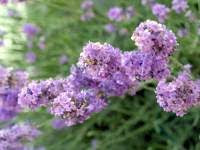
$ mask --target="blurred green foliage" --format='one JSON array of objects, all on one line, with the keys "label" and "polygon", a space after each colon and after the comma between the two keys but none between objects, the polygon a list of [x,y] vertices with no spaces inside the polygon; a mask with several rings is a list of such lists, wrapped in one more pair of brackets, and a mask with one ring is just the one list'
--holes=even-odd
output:
[{"label": "blurred green foliage", "polygon": [[[0,23],[4,25],[9,33],[5,38],[11,40],[11,45],[2,52],[6,53],[5,57],[1,58],[0,62],[8,66],[18,68],[22,68],[29,71],[33,79],[45,79],[50,77],[67,76],[70,70],[70,66],[76,62],[83,47],[88,41],[101,42],[107,42],[125,51],[129,51],[136,48],[130,38],[133,31],[139,23],[148,19],[156,19],[152,14],[150,8],[143,6],[139,0],[94,0],[95,4],[94,9],[96,16],[93,20],[86,22],[81,22],[80,17],[83,13],[80,8],[81,0],[31,0],[22,8],[18,8],[22,14],[22,17],[12,18],[6,17],[6,15],[1,15]],[[110,99],[110,105],[102,112],[94,115],[88,120],[82,124],[60,130],[56,130],[51,127],[52,116],[42,109],[35,112],[25,112],[19,115],[14,121],[21,121],[28,120],[33,122],[38,125],[44,134],[36,141],[35,145],[43,145],[48,150],[94,150],[95,144],[97,150],[200,150],[200,109],[196,108],[191,110],[188,114],[181,118],[177,117],[173,114],[162,111],[157,104],[154,92],[155,84],[147,84],[138,91],[136,96],[132,97],[128,96],[121,98],[116,98]],[[165,23],[167,27],[171,29],[176,33],[180,27],[185,27],[190,31],[186,37],[178,38],[179,45],[176,53],[171,60],[171,66],[174,74],[181,70],[180,63],[193,65],[192,71],[195,77],[199,78],[200,68],[200,39],[200,35],[197,34],[197,29],[200,24],[199,16],[200,16],[200,0],[189,0],[190,9],[195,14],[196,18],[195,22],[191,22],[182,14],[178,14],[171,12],[169,18]],[[37,44],[35,44],[33,50],[37,56],[37,60],[34,64],[29,64],[25,61],[24,56],[27,51],[26,41],[21,31],[22,25],[28,22],[38,25],[41,29],[41,36],[45,36],[46,40],[46,49],[42,51],[38,49]],[[136,14],[130,21],[117,23],[118,28],[125,28],[129,30],[128,35],[122,36],[117,33],[109,34],[104,31],[104,25],[110,22],[106,16],[108,9],[112,6],[119,6],[124,7],[132,5],[135,8]],[[69,59],[68,63],[64,65],[59,64],[59,57],[65,53]],[[170,7],[171,0],[158,0]],[[14,8],[16,6],[8,6]]]}]

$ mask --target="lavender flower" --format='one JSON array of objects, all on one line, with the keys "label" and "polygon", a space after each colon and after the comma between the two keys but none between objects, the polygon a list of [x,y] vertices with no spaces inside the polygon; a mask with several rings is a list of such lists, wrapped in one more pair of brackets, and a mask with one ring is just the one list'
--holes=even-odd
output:
[{"label": "lavender flower", "polygon": [[159,82],[157,87],[156,89],[157,101],[158,103],[165,111],[170,112],[176,113],[177,116],[182,116],[192,107],[198,104],[199,103],[198,101],[200,94],[200,90],[198,82],[191,80],[191,77],[189,72],[187,71],[185,71],[180,74],[179,75],[176,79],[171,82],[167,83],[166,80],[163,80]]},{"label": "lavender flower", "polygon": [[116,27],[112,24],[111,23],[106,25],[105,24],[104,28],[106,32],[111,33],[115,32],[116,31]]},{"label": "lavender flower", "polygon": [[119,49],[117,48],[115,48],[110,45],[106,43],[105,44],[95,43],[90,42],[83,48],[83,52],[80,55],[79,61],[78,63],[78,67],[83,68],[84,68],[84,73],[90,78],[96,80],[101,81],[108,78],[112,76],[113,73],[119,70],[121,58],[121,53]]},{"label": "lavender flower", "polygon": [[105,95],[109,97],[114,96],[122,96],[126,94],[127,93],[131,95],[135,95],[135,94],[138,89],[139,85],[139,81],[133,76],[127,75],[124,68],[123,70],[122,70],[114,73],[113,72],[112,78],[104,81],[100,82],[97,89],[104,93]]},{"label": "lavender flower", "polygon": [[81,20],[84,21],[88,21],[95,17],[95,15],[92,9],[94,4],[92,0],[84,0],[81,5],[81,7],[84,12],[82,16],[81,15]]},{"label": "lavender flower", "polygon": [[99,82],[90,78],[89,79],[85,73],[84,75],[84,68],[81,68],[76,66],[72,66],[71,69],[70,74],[66,79],[68,83],[68,87],[69,87],[74,90],[78,92],[81,90],[86,89],[96,89],[98,87],[99,83]]},{"label": "lavender flower", "polygon": [[92,0],[84,0],[81,5],[81,8],[86,11],[92,9],[92,8],[94,4]]},{"label": "lavender flower", "polygon": [[67,63],[68,61],[68,57],[65,55],[61,55],[59,59],[59,64],[61,64],[62,65]]},{"label": "lavender flower", "polygon": [[34,63],[35,62],[37,58],[36,54],[32,51],[29,51],[27,52],[25,58],[26,56],[26,61],[29,63]]},{"label": "lavender flower", "polygon": [[168,62],[164,59],[158,59],[154,54],[150,52],[138,51],[134,51],[132,52],[125,52],[122,60],[124,68],[126,68],[126,73],[130,76],[134,77],[139,80],[143,80],[154,79],[159,80],[167,77],[168,75],[169,77],[170,72],[168,68]]},{"label": "lavender flower", "polygon": [[77,124],[77,123],[81,123],[90,117],[93,113],[101,111],[107,105],[106,102],[105,98],[99,93],[95,93],[97,92],[93,90],[85,91],[81,91],[78,93],[77,93],[72,90],[68,88],[65,92],[60,94],[52,103],[51,109],[51,113],[58,117],[60,117],[64,119],[66,126],[69,126]]},{"label": "lavender flower", "polygon": [[52,122],[52,127],[55,129],[59,129],[57,130],[62,129],[65,127],[66,127],[65,121],[61,119],[54,119]]},{"label": "lavender flower", "polygon": [[187,0],[173,0],[172,3],[172,9],[176,11],[176,13],[180,13],[186,11],[186,10],[188,7],[188,5]]},{"label": "lavender flower", "polygon": [[139,25],[134,32],[131,38],[133,40],[134,40],[139,49],[139,50],[146,51],[151,51],[156,54],[157,57],[165,58],[172,54],[175,50],[177,44],[176,39],[176,37],[173,32],[167,29],[166,26],[165,26],[154,21],[147,20]]},{"label": "lavender flower", "polygon": [[0,40],[0,47],[4,46],[4,40]]},{"label": "lavender flower", "polygon": [[81,16],[81,20],[84,21],[88,21],[95,17],[95,16],[94,12],[90,10],[91,11],[87,11]]},{"label": "lavender flower", "polygon": [[11,126],[0,130],[0,149],[3,150],[24,150],[26,149],[26,145],[25,147],[24,142],[32,141],[33,140],[39,136],[41,134],[40,131],[35,128],[35,127],[28,124],[18,124]]},{"label": "lavender flower", "polygon": [[8,0],[0,0],[0,4],[6,5],[8,2]]},{"label": "lavender flower", "polygon": [[21,109],[20,108],[18,104],[18,94],[23,87],[28,84],[28,77],[27,73],[24,72],[19,70],[5,69],[7,68],[0,67],[0,74],[1,72],[0,79],[0,113],[0,120],[6,121],[7,120],[11,119],[16,116]]},{"label": "lavender flower", "polygon": [[24,24],[23,28],[23,32],[26,34],[27,38],[33,38],[35,35],[36,37],[36,35],[40,30],[36,25],[29,23],[25,23],[27,24]]},{"label": "lavender flower", "polygon": [[185,28],[181,28],[177,31],[177,34],[180,38],[184,37],[188,35],[188,30]]},{"label": "lavender flower", "polygon": [[153,56],[152,53],[149,53],[141,51],[134,51],[132,52],[125,52],[122,59],[123,65],[126,69],[127,74],[140,80],[146,80],[150,78],[151,78],[151,67],[153,63],[154,54]]},{"label": "lavender flower", "polygon": [[138,83],[134,78],[135,77],[130,77],[127,75],[125,70],[122,65],[122,55],[121,51],[117,48],[115,48],[110,45],[106,43],[105,44],[95,43],[90,42],[83,48],[83,52],[80,55],[79,61],[77,65],[81,70],[81,75],[85,78],[81,78],[91,82],[87,85],[92,85],[92,88],[95,88],[103,93],[108,96],[119,96],[123,95],[129,91],[130,89],[135,92],[135,91],[137,87]]},{"label": "lavender flower", "polygon": [[39,82],[34,82],[34,81],[27,86],[22,89],[19,95],[18,102],[21,107],[27,107],[33,109],[35,109],[42,106],[48,106],[53,100],[55,98],[62,92],[64,92],[66,87],[67,87],[67,81],[63,79],[55,80],[50,79],[48,80],[47,80]]},{"label": "lavender flower", "polygon": [[122,8],[118,7],[114,7],[110,8],[107,15],[110,20],[113,21],[118,21],[116,22],[122,21],[124,17],[123,10]]},{"label": "lavender flower", "polygon": [[134,16],[135,12],[133,7],[132,6],[128,6],[125,10],[125,14],[126,20],[129,20]]},{"label": "lavender flower", "polygon": [[169,11],[170,13],[170,9],[163,4],[159,4],[157,3],[152,6],[152,11],[154,15],[158,18],[159,22],[163,23],[167,18],[168,16]]},{"label": "lavender flower", "polygon": [[157,80],[160,81],[161,79],[165,79],[165,78],[169,77],[170,73],[171,74],[170,70],[168,66],[168,60],[166,59],[162,59],[155,57],[153,61],[152,68],[152,73],[151,71],[152,75],[151,73],[152,78]]}]

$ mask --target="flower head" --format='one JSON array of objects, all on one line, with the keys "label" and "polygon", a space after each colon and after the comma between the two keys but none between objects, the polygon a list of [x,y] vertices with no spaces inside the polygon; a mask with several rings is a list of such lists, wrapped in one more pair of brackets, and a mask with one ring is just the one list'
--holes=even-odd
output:
[{"label": "flower head", "polygon": [[125,9],[125,13],[124,11],[126,19],[129,20],[135,15],[135,12],[133,7],[132,6],[129,6]]},{"label": "flower head", "polygon": [[65,88],[66,81],[64,79],[54,80],[51,79],[43,81],[39,82],[36,82],[34,81],[22,89],[19,95],[18,102],[21,107],[27,107],[33,109],[35,109],[42,106],[48,106],[50,102],[52,102],[54,98],[55,98],[62,92],[64,92]]},{"label": "flower head", "polygon": [[71,89],[67,89],[64,93],[62,93],[52,102],[51,109],[51,113],[58,117],[61,117],[65,122],[66,126],[69,126],[74,125],[78,123],[81,123],[90,117],[93,113],[101,111],[107,104],[105,98],[99,93],[93,90],[85,90],[78,92],[80,93],[73,92],[75,91]]},{"label": "flower head", "polygon": [[61,64],[62,65],[67,63],[68,61],[68,57],[65,55],[61,55],[59,59],[59,64]]},{"label": "flower head", "polygon": [[139,25],[134,32],[131,39],[135,41],[136,45],[137,47],[138,45],[139,50],[146,51],[152,51],[158,57],[165,58],[172,54],[175,50],[177,43],[175,34],[171,31],[167,29],[165,25],[160,24],[154,21],[147,20]]},{"label": "flower head", "polygon": [[122,21],[122,20],[124,16],[123,11],[123,9],[119,7],[111,7],[113,8],[109,8],[111,9],[109,10],[107,15],[110,20],[113,21],[118,21],[116,22]]},{"label": "flower head", "polygon": [[23,28],[23,32],[26,34],[27,38],[33,38],[35,35],[36,37],[36,35],[40,30],[36,25],[29,23],[25,23],[27,24],[24,24]]},{"label": "flower head", "polygon": [[154,53],[143,51],[133,51],[131,52],[125,52],[122,59],[123,65],[126,70],[127,74],[132,77],[134,77],[139,80],[143,80],[154,79],[158,80],[166,78],[168,75],[169,77],[170,72],[168,68],[168,61],[164,59],[158,59],[154,54]]},{"label": "flower head", "polygon": [[6,5],[8,2],[8,0],[0,0],[0,4]]},{"label": "flower head", "polygon": [[157,101],[158,103],[165,111],[170,112],[176,113],[177,116],[182,116],[187,113],[188,110],[199,103],[198,101],[200,94],[200,90],[198,82],[192,80],[189,72],[187,71],[185,71],[180,74],[179,75],[176,79],[171,82],[167,83],[166,80],[163,80],[159,82],[157,87],[156,89]]},{"label": "flower head", "polygon": [[121,53],[119,49],[117,48],[112,47],[111,45],[106,43],[104,44],[89,42],[83,49],[83,51],[80,55],[79,61],[78,63],[78,67],[83,68],[84,73],[90,78],[96,80],[101,81],[112,76],[112,74],[120,69],[121,59]]},{"label": "flower head", "polygon": [[26,61],[31,64],[35,62],[37,58],[36,54],[32,51],[28,51],[25,55]]},{"label": "flower head", "polygon": [[63,128],[66,127],[65,121],[62,119],[54,119],[52,122],[52,126],[54,129],[58,129],[58,130]]},{"label": "flower head", "polygon": [[20,110],[21,110],[19,105],[18,104],[18,94],[23,87],[28,84],[28,74],[23,71],[19,70],[8,69],[3,67],[0,67],[0,73],[1,71],[0,80],[0,113],[0,120],[7,120],[11,119],[17,115]]},{"label": "flower head", "polygon": [[104,27],[105,31],[109,33],[112,33],[116,31],[116,28],[113,24],[109,23],[111,24],[106,24]]},{"label": "flower head", "polygon": [[92,9],[92,8],[94,4],[92,0],[84,0],[81,4],[81,8],[86,11]]},{"label": "flower head", "polygon": [[84,13],[81,17],[81,20],[84,21],[88,21],[95,17],[95,15],[93,11],[90,10],[85,12]]},{"label": "flower head", "polygon": [[176,11],[176,13],[180,13],[186,11],[186,10],[188,7],[188,5],[187,0],[173,0],[172,3],[172,9]]},{"label": "flower head", "polygon": [[167,18],[168,16],[169,11],[170,13],[170,9],[167,7],[165,5],[156,3],[156,5],[155,3],[152,7],[152,11],[154,15],[158,18],[159,22],[163,23]]},{"label": "flower head", "polygon": [[185,28],[181,28],[177,31],[177,34],[180,38],[184,37],[188,35],[188,30]]},{"label": "flower head", "polygon": [[24,144],[24,142],[32,141],[33,140],[41,134],[39,130],[38,130],[33,126],[28,124],[22,123],[24,124],[17,124],[0,130],[0,149],[3,150],[23,150],[27,147]]}]

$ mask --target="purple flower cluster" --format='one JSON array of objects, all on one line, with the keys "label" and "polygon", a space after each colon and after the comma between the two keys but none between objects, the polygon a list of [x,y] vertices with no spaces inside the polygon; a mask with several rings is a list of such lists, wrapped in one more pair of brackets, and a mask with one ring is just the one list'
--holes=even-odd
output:
[{"label": "purple flower cluster", "polygon": [[23,30],[23,31],[28,39],[32,39],[34,37],[38,34],[40,30],[36,25],[29,23],[25,24],[24,23]]},{"label": "purple flower cluster", "polygon": [[8,0],[0,0],[0,4],[3,4],[4,5],[8,3]]},{"label": "purple flower cluster", "polygon": [[109,33],[112,33],[116,31],[117,30],[115,26],[116,25],[114,25],[111,23],[107,24],[104,26],[105,31]]},{"label": "purple flower cluster", "polygon": [[155,54],[157,58],[166,58],[172,54],[175,50],[177,44],[176,39],[176,37],[173,32],[167,29],[165,25],[160,24],[154,21],[148,20],[142,23],[138,26],[133,34],[132,39],[133,40],[135,41],[136,46],[138,46],[139,50],[145,51],[149,51]]},{"label": "purple flower cluster", "polygon": [[68,61],[68,57],[64,54],[60,56],[59,60],[59,64],[61,64],[62,65],[67,63]]},{"label": "purple flower cluster", "polygon": [[14,70],[5,68],[0,66],[0,120],[4,120],[2,121],[8,120],[16,116],[17,114],[20,110],[20,108],[18,104],[18,94],[23,87],[28,84],[28,77],[27,73],[24,72],[19,70]]},{"label": "purple flower cluster", "polygon": [[87,10],[92,9],[92,8],[94,4],[92,0],[86,0],[82,2],[81,7],[83,10]]},{"label": "purple flower cluster", "polygon": [[157,3],[152,6],[152,10],[153,14],[157,17],[159,22],[163,23],[167,18],[170,11],[170,9],[163,4],[159,4]]},{"label": "purple flower cluster", "polygon": [[[35,62],[37,58],[37,56],[35,52],[33,51],[33,47],[35,43],[33,42],[35,42],[35,38],[38,38],[39,33],[41,32],[41,29],[37,26],[35,24],[27,23],[23,25],[22,30],[25,35],[26,35],[27,41],[27,46],[28,50],[26,54],[25,53],[25,58],[27,62],[31,64]],[[38,48],[42,51],[44,51],[46,47],[46,45],[45,36],[41,36],[40,38],[39,36],[39,40],[37,40],[38,43],[37,44]]]},{"label": "purple flower cluster", "polygon": [[0,47],[4,46],[4,40],[0,40]]},{"label": "purple flower cluster", "polygon": [[131,6],[127,6],[129,7],[125,8],[124,12],[125,18],[126,20],[130,20],[135,14],[135,11],[133,7]]},{"label": "purple flower cluster", "polygon": [[74,125],[78,123],[81,123],[90,117],[94,112],[98,112],[102,110],[106,105],[106,101],[104,97],[105,96],[103,96],[97,92],[92,90],[83,90],[78,93],[77,94],[74,90],[68,89],[65,92],[60,94],[52,103],[51,109],[50,109],[52,114],[56,115],[55,116],[63,118],[65,120],[65,124],[68,126]]},{"label": "purple flower cluster", "polygon": [[83,15],[81,16],[81,20],[84,21],[88,21],[95,17],[95,15],[92,9],[93,9],[94,4],[92,0],[84,0],[81,5],[81,9],[83,10]]},{"label": "purple flower cluster", "polygon": [[123,61],[123,65],[125,66],[127,74],[131,75],[129,76],[134,76],[136,79],[141,80],[155,79],[158,80],[168,77],[170,75],[170,71],[168,67],[168,60],[164,59],[157,58],[155,54],[154,56],[154,53],[141,51],[134,51],[132,52],[125,52],[124,54]]},{"label": "purple flower cluster", "polygon": [[120,96],[125,94],[130,88],[133,89],[133,86],[137,85],[137,81],[133,77],[129,77],[129,76],[126,72],[125,67],[123,67],[122,62],[122,52],[117,48],[115,48],[110,45],[106,43],[105,44],[95,43],[90,42],[83,48],[83,52],[80,55],[79,61],[77,64],[78,67],[82,69],[82,74],[83,74],[88,78],[92,80],[99,85],[96,86],[107,95],[110,96]]},{"label": "purple flower cluster", "polygon": [[190,108],[194,106],[199,105],[200,91],[200,86],[199,81],[195,81],[191,79],[190,72],[186,70],[181,73],[180,73],[178,77],[171,82],[167,82],[166,80],[161,80],[158,84],[157,88],[156,89],[157,101],[158,103],[165,111],[170,112],[176,113],[177,116],[183,116]]},{"label": "purple flower cluster", "polygon": [[114,7],[110,8],[107,15],[110,20],[113,21],[118,21],[116,22],[122,21],[124,16],[123,15],[123,9],[119,7]]},{"label": "purple flower cluster", "polygon": [[132,6],[128,6],[128,7],[124,9],[120,7],[115,6],[115,7],[110,8],[107,14],[108,18],[112,21],[120,22],[121,21],[125,20],[129,20],[134,16],[135,12],[133,7]]},{"label": "purple flower cluster", "polygon": [[48,106],[53,100],[55,98],[62,92],[64,92],[67,85],[66,80],[62,79],[56,80],[51,79],[47,80],[39,82],[34,81],[32,82],[22,89],[19,95],[19,99],[18,101],[19,105],[23,107],[27,107],[33,109],[35,109],[42,106]]},{"label": "purple flower cluster", "polygon": [[102,109],[106,107],[107,103],[106,96],[119,96],[123,95],[127,92],[131,92],[133,94],[139,82],[133,77],[129,77],[126,73],[125,68],[123,68],[121,59],[123,55],[119,49],[115,48],[108,44],[92,43],[90,42],[85,46],[76,67],[72,67],[71,73],[66,79],[54,80],[49,80],[38,82],[34,82],[30,83],[27,87],[23,88],[19,96],[19,104],[23,107],[28,107],[34,109],[39,107],[44,106],[49,108],[51,113],[57,117],[62,118],[67,126],[73,125],[82,122],[90,117],[93,113],[101,111]]},{"label": "purple flower cluster", "polygon": [[188,7],[188,5],[187,0],[173,0],[172,3],[172,9],[175,10],[176,14],[177,13],[185,12]]},{"label": "purple flower cluster", "polygon": [[32,51],[28,51],[25,55],[26,61],[31,64],[35,62],[37,58],[36,54],[34,54],[36,53]]},{"label": "purple flower cluster", "polygon": [[152,79],[160,80],[165,78],[169,76],[170,75],[170,71],[168,67],[168,58],[175,50],[177,44],[175,34],[169,30],[165,26],[154,21],[147,20],[146,22],[140,24],[133,33],[132,40],[134,40],[139,50],[135,52],[126,52],[124,56],[124,65],[128,67],[127,68],[126,70],[130,75],[134,75],[137,79],[142,80]]},{"label": "purple flower cluster", "polygon": [[26,150],[27,148],[24,144],[24,142],[28,142],[32,141],[36,138],[41,134],[39,130],[37,130],[34,126],[27,124],[23,123],[25,124],[17,124],[0,130],[0,150]]},{"label": "purple flower cluster", "polygon": [[95,43],[90,42],[83,48],[83,52],[80,55],[78,65],[80,68],[84,68],[84,72],[83,73],[87,74],[88,77],[95,80],[101,81],[112,76],[119,68],[120,64],[121,56],[120,50],[117,48],[115,48],[110,45],[106,43],[105,44]]},{"label": "purple flower cluster", "polygon": [[63,128],[66,127],[65,121],[62,119],[55,119],[53,120],[52,121],[52,126],[53,128],[58,130]]},{"label": "purple flower cluster", "polygon": [[181,38],[187,36],[188,34],[188,30],[185,28],[180,28],[177,32],[177,36]]},{"label": "purple flower cluster", "polygon": [[23,2],[27,0],[9,0],[11,1],[7,0],[0,0],[0,4],[5,5],[9,3],[10,2],[14,3]]},{"label": "purple flower cluster", "polygon": [[[81,90],[80,83],[77,78],[73,74],[68,77],[69,78],[57,80],[49,80],[38,82],[40,83],[33,82],[23,89],[19,95],[19,104],[23,107],[28,107],[34,109],[39,108],[37,107],[45,106],[49,108],[51,113],[56,116],[63,119],[65,123],[66,126],[70,126],[78,123],[82,123],[84,120],[88,119],[91,114],[95,112],[98,112],[103,109],[106,105],[106,101],[102,95],[98,91],[90,90]],[[81,80],[80,77],[79,80]]]},{"label": "purple flower cluster", "polygon": [[176,36],[164,26],[154,21],[147,21],[140,24],[133,34],[132,40],[135,40],[139,50],[137,51],[123,53],[120,49],[115,48],[111,45],[106,43],[102,44],[98,42],[97,43],[89,42],[84,48],[76,65],[72,67],[70,75],[64,79],[55,80],[51,79],[49,80],[31,83],[23,89],[19,95],[19,104],[23,107],[27,107],[33,109],[43,106],[47,107],[49,109],[50,113],[63,120],[66,126],[69,126],[81,123],[90,117],[93,113],[98,112],[105,108],[107,105],[107,98],[113,96],[122,96],[126,94],[134,95],[137,90],[141,79],[142,80],[155,79],[160,80],[166,78],[170,73],[168,66],[168,57],[174,52],[176,45]]},{"label": "purple flower cluster", "polygon": [[125,8],[120,7],[116,6],[111,8],[110,8],[108,12],[107,11],[107,16],[111,22],[112,23],[109,23],[104,26],[104,30],[108,33],[112,33],[118,31],[120,36],[121,34],[122,36],[127,35],[127,29],[124,28],[120,29],[117,28],[116,22],[127,21],[131,20],[134,15],[135,15],[135,11],[133,6],[129,6]]}]

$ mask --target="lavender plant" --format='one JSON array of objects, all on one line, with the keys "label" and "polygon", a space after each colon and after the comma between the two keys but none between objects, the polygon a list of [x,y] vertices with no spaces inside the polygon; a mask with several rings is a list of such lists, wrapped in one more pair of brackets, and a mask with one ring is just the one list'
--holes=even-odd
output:
[{"label": "lavender plant", "polygon": [[18,104],[18,93],[20,93],[21,89],[28,84],[29,80],[28,78],[28,74],[26,72],[19,70],[8,69],[1,66],[0,69],[0,113],[0,120],[3,121],[9,120],[16,116],[21,110],[21,108]]},{"label": "lavender plant", "polygon": [[36,138],[41,134],[41,132],[33,126],[25,123],[20,123],[22,124],[17,124],[0,130],[0,149],[3,150],[25,150],[29,149],[28,146],[25,145],[24,142],[31,141],[32,141]]},{"label": "lavender plant", "polygon": [[[198,77],[199,70],[198,65],[198,48],[199,42],[196,32],[198,27],[197,2],[189,1],[190,7],[177,14],[172,11],[168,14],[165,23],[166,27],[153,21],[143,21],[144,27],[134,33],[132,39],[139,40],[135,44],[129,39],[131,32],[140,22],[150,18],[154,18],[151,8],[155,5],[155,1],[135,1],[131,3],[121,0],[117,1],[92,1],[92,6],[87,11],[84,7],[80,11],[81,1],[46,1],[40,0],[40,3],[33,1],[26,1],[26,15],[21,14],[17,17],[10,17],[6,15],[7,19],[15,22],[15,30],[21,30],[24,22],[30,22],[41,29],[31,41],[27,37],[27,47],[22,45],[24,38],[19,35],[9,42],[10,33],[6,34],[2,39],[7,52],[2,54],[7,55],[2,62],[10,66],[26,68],[32,77],[33,81],[23,89],[23,94],[20,94],[20,103],[25,109],[15,118],[12,122],[17,122],[23,120],[31,120],[37,123],[44,132],[44,136],[38,141],[40,146],[44,144],[49,150],[58,149],[62,150],[67,149],[106,149],[145,149],[198,149],[198,109],[193,108],[198,106],[198,81],[190,76]],[[108,20],[106,11],[115,6],[119,6],[123,10],[122,21]],[[34,63],[26,63],[22,61],[27,51],[34,52],[35,58]],[[178,38],[166,28],[172,29],[176,34],[179,29],[186,28],[188,33],[184,38]],[[80,22],[80,16],[85,13],[96,18]],[[193,67],[191,72],[182,68],[182,64],[190,63]],[[85,45],[80,58],[77,58],[83,44],[90,40],[94,41]],[[171,1],[158,1],[164,5],[173,8]],[[109,28],[104,29],[105,24],[112,24],[116,29]],[[51,121],[55,119],[59,120],[53,125],[57,130],[52,129]],[[67,63],[63,63],[66,59],[60,60],[63,55],[67,55]],[[141,2],[146,3],[150,8],[142,7]],[[66,76],[71,64],[74,64],[68,76]],[[175,117],[172,112],[179,116],[186,115],[181,118]],[[9,43],[12,43],[13,47],[7,50]],[[75,127],[62,128],[65,126],[76,125]],[[15,6],[10,2],[6,7]],[[154,93],[156,96],[159,107],[157,106]],[[96,45],[103,48],[97,50]],[[113,58],[114,65],[109,62]],[[115,51],[117,46],[121,50]],[[33,112],[26,108],[30,108],[34,110]],[[161,110],[167,111],[171,113],[165,113]],[[117,53],[116,57],[111,54]],[[14,30],[12,34],[18,33]],[[181,69],[184,72],[178,73]],[[133,9],[128,9],[130,5]],[[6,28],[6,32],[11,32]],[[45,79],[51,77],[54,79]]]}]

